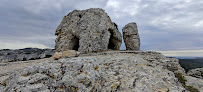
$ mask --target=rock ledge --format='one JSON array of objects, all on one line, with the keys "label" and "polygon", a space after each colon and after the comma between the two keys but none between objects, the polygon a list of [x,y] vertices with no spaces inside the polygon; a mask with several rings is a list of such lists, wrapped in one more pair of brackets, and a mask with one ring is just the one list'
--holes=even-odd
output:
[{"label": "rock ledge", "polygon": [[128,53],[123,51],[123,53],[113,52],[111,53],[109,52],[105,54],[104,53],[92,54],[92,56],[85,56],[85,55],[77,57],[68,58],[64,58],[57,60],[50,60],[40,63],[36,65],[30,66],[21,71],[12,73],[9,78],[3,81],[0,85],[0,90],[7,91],[37,91],[72,91],[87,92],[92,91],[90,92],[99,91],[116,91],[121,92],[128,91],[141,92],[139,91],[150,92],[156,92],[161,91],[165,92],[167,91],[171,92],[178,91],[180,92],[185,90],[175,77],[173,72],[167,69],[171,66],[166,66],[166,64],[170,64],[175,61],[171,60],[156,52],[142,52]]}]

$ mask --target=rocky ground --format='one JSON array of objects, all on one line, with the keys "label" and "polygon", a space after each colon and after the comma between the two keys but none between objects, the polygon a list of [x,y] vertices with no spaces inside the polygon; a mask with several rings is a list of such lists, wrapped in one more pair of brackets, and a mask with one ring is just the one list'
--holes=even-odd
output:
[{"label": "rocky ground", "polygon": [[187,80],[186,85],[192,86],[196,88],[201,92],[203,92],[203,79],[197,78],[190,76],[185,76],[186,80]]},{"label": "rocky ground", "polygon": [[[46,92],[53,91],[75,91],[92,92],[97,91],[101,92],[106,91],[113,91],[124,92],[128,91],[139,92],[176,92],[180,92],[185,90],[185,89],[174,75],[174,72],[179,73],[184,73],[184,69],[182,69],[178,63],[178,60],[176,59],[167,58],[161,54],[156,52],[128,51],[107,51],[109,52],[92,53],[86,54],[82,54],[77,57],[67,58],[63,58],[58,60],[48,59],[44,59],[40,61],[34,59],[33,63],[30,62],[18,64],[10,64],[10,68],[16,67],[16,69],[10,71],[14,71],[14,73],[10,73],[8,65],[6,69],[1,67],[1,80],[0,89],[6,92],[13,91],[21,92],[36,91]],[[191,81],[197,80],[197,78],[193,79],[186,76],[189,80],[192,85]],[[202,88],[202,84],[198,84],[197,87]],[[25,66],[19,69],[15,66],[21,66]],[[199,79],[200,83],[202,82],[202,79]]]},{"label": "rocky ground", "polygon": [[34,65],[45,61],[47,60],[51,60],[51,58],[44,58],[46,59],[34,60],[26,61],[22,61],[12,62],[4,63],[4,65],[1,65],[0,68],[0,82],[4,81],[2,80],[9,77],[7,76],[13,72],[21,70],[27,67],[28,66]]}]

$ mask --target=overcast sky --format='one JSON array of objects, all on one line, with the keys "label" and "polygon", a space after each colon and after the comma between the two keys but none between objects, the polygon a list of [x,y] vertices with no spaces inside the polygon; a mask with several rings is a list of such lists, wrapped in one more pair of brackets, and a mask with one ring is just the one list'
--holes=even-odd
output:
[{"label": "overcast sky", "polygon": [[[132,22],[136,22],[138,26],[138,30],[141,38],[141,49],[144,50],[169,51],[198,51],[198,52],[203,50],[203,0],[138,0],[1,0],[0,3],[0,49],[15,49],[27,47],[52,48],[54,48],[56,36],[54,34],[57,27],[61,21],[64,16],[75,9],[81,10],[91,8],[101,8],[105,10],[112,20],[114,22],[118,25],[120,33],[123,27],[128,23]],[[125,46],[123,42],[121,49],[125,49]]]}]

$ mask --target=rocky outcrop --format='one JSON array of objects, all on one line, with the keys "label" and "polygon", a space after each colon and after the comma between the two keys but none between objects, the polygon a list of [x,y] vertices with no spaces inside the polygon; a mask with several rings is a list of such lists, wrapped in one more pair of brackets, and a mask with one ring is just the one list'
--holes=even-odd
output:
[{"label": "rocky outcrop", "polygon": [[108,49],[119,50],[122,42],[122,38],[120,32],[119,32],[116,24],[112,22],[110,18],[104,11],[104,10],[97,8],[90,8],[92,9],[82,10],[75,10],[71,12],[66,16],[63,19],[61,23],[56,30],[56,33],[57,37],[55,41],[56,43],[55,48],[57,52],[69,50],[76,50],[82,52],[80,53],[95,52],[100,51],[104,51]]},{"label": "rocky outcrop", "polygon": [[187,72],[187,75],[194,77],[203,79],[203,68],[195,68],[197,69],[193,69]]},{"label": "rocky outcrop", "polygon": [[179,63],[179,60],[175,58],[168,58],[168,60],[165,60],[163,66],[169,70],[175,73],[180,73],[184,75],[186,74],[184,68],[181,67]]},{"label": "rocky outcrop", "polygon": [[203,92],[203,79],[193,77],[189,76],[185,76],[185,77],[187,81],[186,80],[186,85],[195,87],[196,88],[201,92]]},{"label": "rocky outcrop", "polygon": [[125,43],[126,49],[127,50],[140,50],[140,38],[138,32],[137,26],[136,23],[132,22],[134,23],[130,23],[126,25],[125,26],[122,30],[123,32],[123,38]]},{"label": "rocky outcrop", "polygon": [[0,50],[0,63],[7,62],[20,61],[24,61],[31,60],[40,59],[52,57],[53,53],[54,55],[54,50],[52,49],[46,49],[30,48],[24,48],[26,49],[11,50],[8,49]]},{"label": "rocky outcrop", "polygon": [[163,65],[165,61],[168,61],[168,59],[159,53],[153,52],[111,52],[107,53],[95,53],[90,56],[82,56],[71,58],[65,58],[57,60],[50,60],[40,63],[36,65],[30,66],[21,71],[11,74],[9,78],[4,80],[0,85],[0,90],[5,91],[20,91],[24,92],[35,91],[45,91],[50,92],[57,91],[55,92],[62,91],[71,92],[75,91],[82,92],[93,92],[97,91],[102,92],[112,92],[110,91],[117,92],[182,92],[186,89],[178,81],[173,72],[164,67]]},{"label": "rocky outcrop", "polygon": [[[148,51],[148,53],[145,52],[144,55],[143,59],[144,59],[152,63],[154,67],[155,66],[159,65],[161,66],[165,69],[169,70],[175,73],[180,73],[184,75],[186,74],[184,69],[180,66],[179,61],[178,59],[174,58],[167,58],[163,55],[161,53]],[[157,62],[158,61],[160,62]]]}]

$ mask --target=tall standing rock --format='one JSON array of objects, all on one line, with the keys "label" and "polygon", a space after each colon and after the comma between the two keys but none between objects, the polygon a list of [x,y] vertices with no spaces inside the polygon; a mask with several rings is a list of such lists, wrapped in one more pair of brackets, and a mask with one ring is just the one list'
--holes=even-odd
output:
[{"label": "tall standing rock", "polygon": [[55,47],[56,51],[76,50],[81,52],[84,53],[98,51],[103,51],[108,49],[119,50],[120,46],[121,46],[122,40],[121,34],[118,30],[117,25],[111,21],[110,17],[102,9],[98,8],[90,8],[92,9],[82,10],[75,10],[71,12],[66,16],[65,15],[61,23],[56,30],[55,36],[56,34],[57,36],[57,37],[55,41],[56,43]]},{"label": "tall standing rock", "polygon": [[123,32],[123,38],[125,43],[126,49],[127,50],[140,50],[140,38],[138,32],[137,26],[135,22],[131,23],[130,23],[126,25],[125,26],[122,30]]}]

